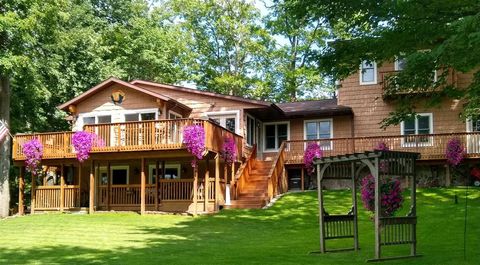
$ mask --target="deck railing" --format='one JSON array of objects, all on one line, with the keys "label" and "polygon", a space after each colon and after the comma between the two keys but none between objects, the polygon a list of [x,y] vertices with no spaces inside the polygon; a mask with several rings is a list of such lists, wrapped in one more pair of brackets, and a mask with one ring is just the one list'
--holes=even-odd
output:
[{"label": "deck railing", "polygon": [[[61,186],[57,185],[55,186],[40,186],[35,189],[35,210],[56,210],[60,209]],[[72,185],[65,185],[64,188],[64,209],[76,208],[80,207],[79,187]]]},{"label": "deck railing", "polygon": [[284,164],[286,163],[287,147],[286,142],[283,142],[280,147],[277,155],[273,161],[271,169],[268,176],[268,185],[267,192],[269,201],[276,196],[283,193],[287,191],[288,184],[287,181]]},{"label": "deck railing", "polygon": [[359,152],[363,152],[374,149],[380,143],[384,143],[388,146],[390,150],[397,151],[407,151],[420,153],[420,160],[426,160],[445,159],[445,154],[446,146],[449,140],[455,138],[459,139],[462,144],[465,148],[467,158],[476,158],[480,157],[480,132],[470,132],[466,133],[457,133],[435,134],[401,136],[402,135],[390,136],[362,137],[348,138],[339,138],[315,140],[296,140],[286,141],[286,164],[302,164],[303,160],[304,152],[309,142],[317,142],[321,147],[323,151],[323,156],[331,156]]},{"label": "deck railing", "polygon": [[[205,143],[207,149],[215,151],[221,151],[225,137],[230,137],[234,139],[239,152],[237,153],[241,154],[243,146],[243,138],[210,121],[197,119],[179,119],[175,120],[163,120],[117,123],[88,125],[84,126],[84,131],[95,132],[98,137],[97,145],[92,148],[92,153],[128,151],[141,151],[183,149],[183,129],[189,125],[196,124],[204,127],[206,136]],[[43,146],[44,151],[43,156],[44,159],[66,158],[71,158],[75,157],[75,151],[72,145],[71,138],[75,132],[56,132],[52,133],[22,134],[15,135],[13,149],[13,160],[25,160],[22,148],[23,144],[29,140],[38,138]]]}]

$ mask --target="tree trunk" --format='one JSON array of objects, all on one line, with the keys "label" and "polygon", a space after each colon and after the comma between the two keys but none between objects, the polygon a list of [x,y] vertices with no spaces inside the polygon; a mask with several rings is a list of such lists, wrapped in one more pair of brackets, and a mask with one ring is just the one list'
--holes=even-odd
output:
[{"label": "tree trunk", "polygon": [[[4,140],[0,142],[0,217],[5,217],[9,215],[10,192],[9,189],[9,177],[11,149],[11,140],[9,136],[6,136]],[[10,122],[10,91],[9,80],[7,76],[0,72],[0,119],[4,121],[8,126]]]}]

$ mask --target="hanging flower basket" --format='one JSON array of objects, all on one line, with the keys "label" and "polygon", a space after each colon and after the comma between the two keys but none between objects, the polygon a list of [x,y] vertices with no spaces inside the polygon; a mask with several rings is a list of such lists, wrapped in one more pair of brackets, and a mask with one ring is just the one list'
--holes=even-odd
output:
[{"label": "hanging flower basket", "polygon": [[324,155],[319,145],[315,142],[310,142],[312,143],[309,143],[305,151],[304,156],[304,165],[307,171],[307,173],[310,177],[313,173],[315,168],[313,163],[315,159],[320,158]]},{"label": "hanging flower basket", "polygon": [[[381,179],[380,186],[381,208],[381,216],[386,217],[393,216],[396,211],[402,206],[403,200],[402,191],[400,185],[400,181],[396,179],[391,178]],[[368,211],[375,212],[375,179],[371,173],[362,179],[361,184],[361,198],[364,206]]]},{"label": "hanging flower basket", "polygon": [[188,150],[194,157],[191,164],[194,169],[197,165],[197,160],[201,160],[203,157],[205,149],[205,132],[203,127],[199,125],[189,125],[184,128],[183,133],[183,142]]},{"label": "hanging flower basket", "polygon": [[92,133],[84,131],[78,131],[73,134],[72,139],[72,144],[76,152],[77,160],[81,162],[82,162],[88,159],[93,146],[104,146],[103,140],[99,139],[99,137],[94,133]]},{"label": "hanging flower basket", "polygon": [[226,163],[230,165],[236,160],[237,156],[236,152],[237,148],[235,141],[232,137],[227,137],[224,139],[223,148],[221,154]]},{"label": "hanging flower basket", "polygon": [[464,157],[465,151],[459,139],[455,138],[453,138],[448,141],[446,149],[445,158],[446,156],[447,161],[450,165],[455,166],[459,165],[462,161]]},{"label": "hanging flower basket", "polygon": [[40,139],[33,139],[24,143],[22,147],[23,151],[24,156],[25,154],[26,160],[25,159],[26,170],[29,172],[33,175],[38,175],[40,170],[39,169],[43,155],[43,146],[39,140]]}]

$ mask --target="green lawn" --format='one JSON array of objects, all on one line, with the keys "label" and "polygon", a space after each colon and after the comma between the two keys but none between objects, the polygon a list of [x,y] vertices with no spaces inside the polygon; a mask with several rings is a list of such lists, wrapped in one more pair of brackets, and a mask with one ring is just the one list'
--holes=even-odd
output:
[{"label": "green lawn", "polygon": [[[373,257],[373,225],[367,212],[360,205],[360,251],[330,253],[322,255],[309,255],[310,251],[318,250],[317,200],[315,192],[288,194],[267,210],[227,210],[215,215],[197,217],[165,215],[140,216],[133,213],[83,215],[77,214],[53,214],[29,216],[0,221],[0,264],[30,263],[45,264],[58,263],[171,264],[364,264],[367,259]],[[463,259],[463,226],[464,208],[463,191],[459,189],[427,189],[418,191],[418,251],[423,257],[407,260],[388,261],[387,264],[477,264],[480,258],[480,190],[470,190],[468,217],[467,260]],[[348,191],[330,191],[325,194],[329,201],[325,206],[329,212],[346,212],[351,205]],[[334,243],[327,241],[328,247],[341,247],[351,243],[347,240]],[[389,247],[388,254],[400,254],[406,247]],[[453,204],[455,191],[460,195],[459,204]]]}]

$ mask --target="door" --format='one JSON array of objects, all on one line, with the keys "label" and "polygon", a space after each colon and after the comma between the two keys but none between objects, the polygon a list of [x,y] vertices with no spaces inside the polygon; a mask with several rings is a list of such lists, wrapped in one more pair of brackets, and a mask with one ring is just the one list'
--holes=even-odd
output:
[{"label": "door", "polygon": [[469,134],[467,137],[467,153],[471,154],[474,153],[480,153],[480,119],[475,119],[477,120],[468,120],[467,123],[467,132],[471,132],[476,134]]}]

